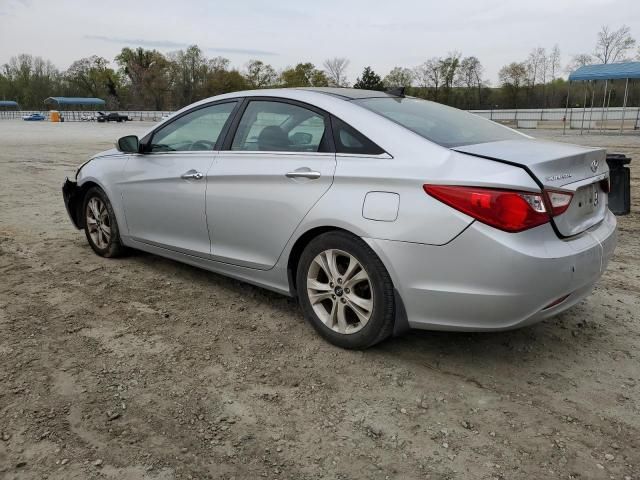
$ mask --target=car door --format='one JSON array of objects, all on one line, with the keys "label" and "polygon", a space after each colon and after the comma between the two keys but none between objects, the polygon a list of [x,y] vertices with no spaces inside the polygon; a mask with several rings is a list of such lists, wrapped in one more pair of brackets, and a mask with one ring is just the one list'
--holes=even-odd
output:
[{"label": "car door", "polygon": [[205,194],[207,186],[207,174],[213,162],[220,135],[228,125],[237,101],[212,104],[197,108],[177,117],[154,132],[149,139],[145,139],[144,153],[131,156],[126,164],[124,179],[121,187],[129,235],[135,240],[202,257],[210,257],[210,245],[205,204]]},{"label": "car door", "polygon": [[275,265],[287,242],[308,211],[331,186],[336,165],[329,119],[326,114],[308,105],[291,101],[263,98],[253,98],[245,101],[242,113],[238,115],[223,148],[216,158],[209,175],[206,203],[213,258],[218,261],[265,270]]}]

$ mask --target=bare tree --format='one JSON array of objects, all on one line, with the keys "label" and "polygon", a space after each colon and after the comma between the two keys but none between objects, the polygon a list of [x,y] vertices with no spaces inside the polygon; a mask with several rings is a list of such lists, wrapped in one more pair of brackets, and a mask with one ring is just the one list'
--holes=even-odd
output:
[{"label": "bare tree", "polygon": [[593,64],[595,58],[589,54],[577,54],[572,57],[572,59],[566,68],[566,72],[569,73],[583,66]]},{"label": "bare tree", "polygon": [[329,81],[329,86],[340,87],[345,87],[349,86],[345,72],[350,62],[348,59],[341,57],[335,57],[330,59],[325,60],[324,65],[325,73]]},{"label": "bare tree", "polygon": [[425,89],[430,88],[431,84],[428,67],[426,62],[414,67],[413,72],[414,79],[418,87]]},{"label": "bare tree", "polygon": [[550,89],[550,98],[549,103],[553,105],[555,103],[556,93],[556,88],[555,81],[561,68],[561,55],[559,47],[556,43],[550,53],[547,59],[547,63],[551,80]]},{"label": "bare tree", "polygon": [[557,44],[555,44],[547,60],[548,65],[550,73],[551,79],[553,82],[557,78],[557,74],[561,67],[560,61],[561,59],[561,55],[560,50]]},{"label": "bare tree", "polygon": [[542,87],[542,104],[543,108],[547,106],[547,99],[546,90],[547,78],[549,70],[549,66],[548,57],[544,48],[538,48],[538,64],[539,80]]},{"label": "bare tree", "polygon": [[546,58],[546,53],[545,49],[541,47],[537,47],[532,50],[525,61],[523,63],[526,70],[526,77],[525,81],[526,87],[526,98],[527,104],[532,104],[531,99],[534,94],[535,87],[537,83],[542,83],[547,79],[543,77],[543,70],[545,70]]},{"label": "bare tree", "polygon": [[533,88],[538,81],[543,82],[542,73],[544,67],[545,69],[546,59],[546,53],[545,49],[541,47],[537,47],[531,51],[525,62],[527,73],[527,84],[529,88]]},{"label": "bare tree", "polygon": [[629,27],[624,25],[617,30],[610,30],[608,26],[603,26],[598,34],[598,39],[594,55],[600,61],[605,64],[623,61],[626,59],[626,53],[635,46],[636,41],[631,37]]},{"label": "bare tree", "polygon": [[230,63],[229,59],[225,58],[221,56],[217,56],[207,60],[207,64],[208,68],[213,71],[219,71],[228,70]]},{"label": "bare tree", "polygon": [[474,56],[466,57],[461,60],[455,83],[457,85],[465,88],[464,96],[466,101],[466,108],[472,108],[471,98],[475,89],[477,88],[477,105],[479,106],[481,102],[481,89],[483,85],[482,76],[484,70],[478,58]]},{"label": "bare tree", "polygon": [[546,54],[546,50],[542,47],[539,51],[539,62],[538,67],[540,84],[541,82],[544,86],[546,83],[550,68],[548,56]]},{"label": "bare tree", "polygon": [[433,89],[433,99],[437,101],[438,99],[439,89],[442,83],[442,78],[441,69],[442,59],[438,57],[432,57],[425,62],[414,69],[414,75],[417,82],[420,87]]}]

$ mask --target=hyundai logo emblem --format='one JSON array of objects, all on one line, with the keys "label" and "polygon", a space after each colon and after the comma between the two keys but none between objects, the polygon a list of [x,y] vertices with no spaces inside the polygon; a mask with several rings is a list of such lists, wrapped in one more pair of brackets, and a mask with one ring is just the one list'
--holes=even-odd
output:
[{"label": "hyundai logo emblem", "polygon": [[599,163],[600,162],[596,159],[591,162],[590,167],[591,171],[595,173],[597,171]]}]

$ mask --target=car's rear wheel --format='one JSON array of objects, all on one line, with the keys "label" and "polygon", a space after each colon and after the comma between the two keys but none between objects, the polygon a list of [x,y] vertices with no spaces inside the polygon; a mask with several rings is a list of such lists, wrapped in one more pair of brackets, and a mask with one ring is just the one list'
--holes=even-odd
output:
[{"label": "car's rear wheel", "polygon": [[297,287],[299,299],[305,316],[322,336],[332,343],[344,348],[363,349],[371,346],[389,337],[393,330],[395,308],[393,284],[387,271],[379,258],[364,241],[347,233],[335,231],[327,233],[313,239],[304,250],[299,261],[297,275]]},{"label": "car's rear wheel", "polygon": [[84,223],[85,232],[88,242],[91,247],[98,255],[109,258],[116,257],[120,255],[124,252],[124,248],[120,241],[119,230],[114,212],[112,206],[103,190],[98,187],[92,187],[85,196],[83,205]]}]

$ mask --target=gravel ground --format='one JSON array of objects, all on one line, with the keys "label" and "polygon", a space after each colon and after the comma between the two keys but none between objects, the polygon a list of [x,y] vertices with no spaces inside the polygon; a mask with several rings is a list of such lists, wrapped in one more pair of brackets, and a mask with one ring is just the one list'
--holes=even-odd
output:
[{"label": "gravel ground", "polygon": [[146,130],[147,124],[71,124],[30,123],[8,120],[0,122],[0,478],[7,479],[228,479],[269,478],[298,479],[519,478],[640,479],[640,204],[640,136],[562,136],[558,131],[534,131],[535,136],[605,147],[633,155],[633,214],[619,218],[619,245],[612,263],[592,295],[565,314],[531,327],[507,333],[477,334],[414,332],[364,352],[343,351],[324,343],[303,320],[295,301],[236,281],[147,254],[134,253],[124,259],[106,260],[93,254],[82,234],[71,227],[60,194],[61,183],[89,154],[109,147],[117,136]]}]

